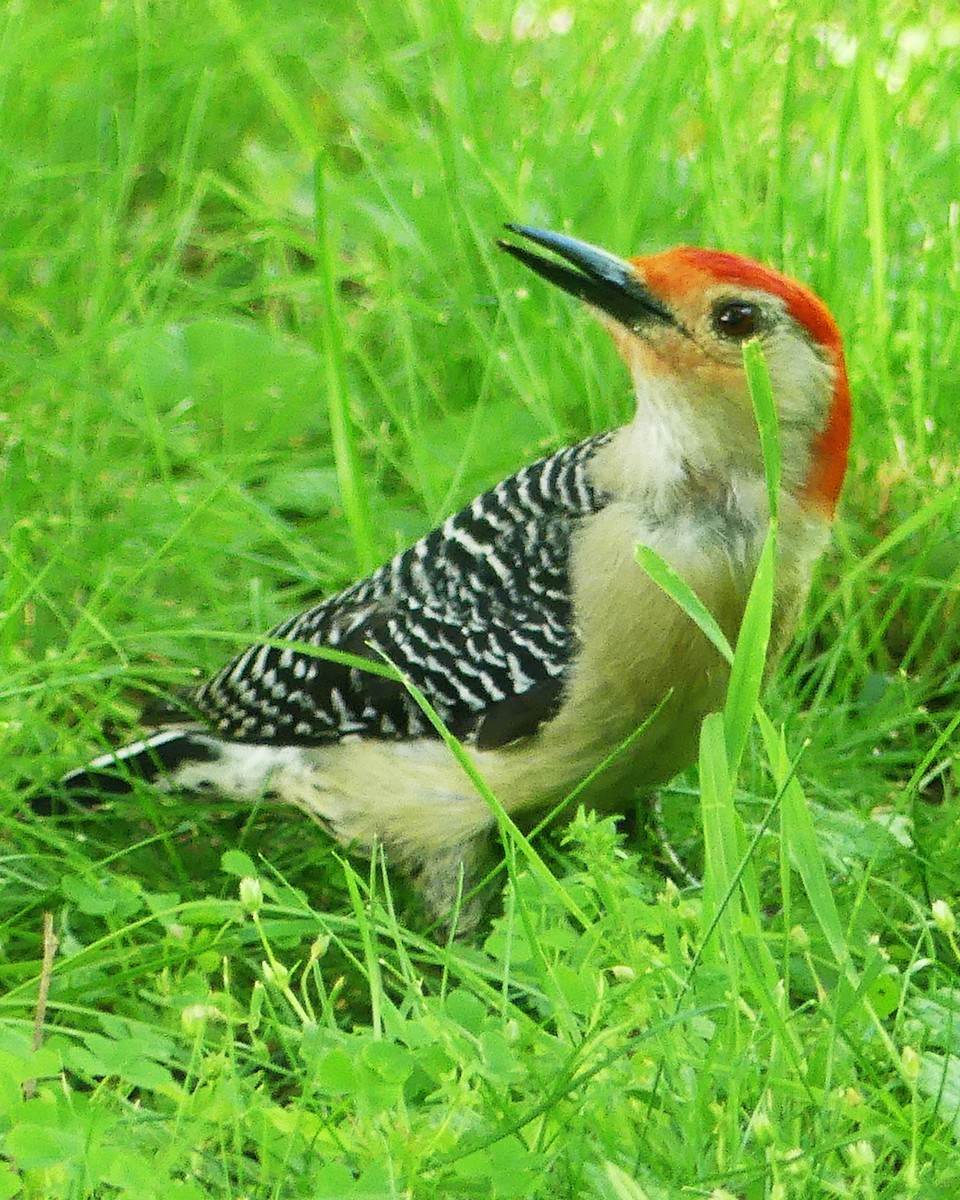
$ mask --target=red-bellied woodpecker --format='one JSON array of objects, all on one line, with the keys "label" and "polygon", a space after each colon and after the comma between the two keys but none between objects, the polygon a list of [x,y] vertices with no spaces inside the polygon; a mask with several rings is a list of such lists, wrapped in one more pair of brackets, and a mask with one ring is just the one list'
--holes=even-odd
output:
[{"label": "red-bellied woodpecker", "polygon": [[529,822],[575,788],[664,702],[655,720],[583,792],[582,800],[608,812],[630,804],[634,788],[659,785],[693,760],[703,715],[721,706],[728,677],[726,663],[686,615],[636,564],[636,545],[652,546],[692,586],[732,641],[737,633],[769,516],[762,452],[742,362],[741,343],[754,336],[762,342],[778,409],[782,459],[779,554],[770,659],[775,661],[796,624],[844,477],[850,426],[849,394],[840,336],[828,309],[806,288],[775,271],[735,254],[685,247],[627,261],[567,236],[524,226],[508,226],[516,236],[557,256],[502,241],[501,246],[540,276],[586,302],[607,326],[632,377],[638,406],[631,423],[556,452],[503,481],[367,578],[271,631],[271,644],[254,644],[200,689],[191,705],[202,720],[159,729],[135,744],[102,756],[62,781],[65,793],[129,791],[132,779],[152,780],[167,790],[293,804],[315,816],[338,842],[368,853],[381,844],[389,860],[417,879],[432,913],[443,916],[456,896],[461,867],[469,887],[495,824],[490,809],[402,683],[307,654],[297,644],[333,648],[396,665],[425,695],[509,813]]}]

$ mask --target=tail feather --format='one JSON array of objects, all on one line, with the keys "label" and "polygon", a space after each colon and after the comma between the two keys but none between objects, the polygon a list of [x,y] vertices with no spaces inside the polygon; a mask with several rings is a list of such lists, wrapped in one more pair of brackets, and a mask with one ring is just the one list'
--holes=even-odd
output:
[{"label": "tail feather", "polygon": [[66,802],[89,804],[115,796],[130,794],[138,780],[147,783],[161,783],[168,778],[174,778],[179,770],[188,765],[215,761],[219,754],[216,742],[193,729],[182,727],[168,728],[157,730],[150,736],[94,758],[83,766],[62,777],[54,789],[31,799],[30,804],[33,811],[42,816],[50,815]]},{"label": "tail feather", "polygon": [[137,782],[149,783],[164,791],[218,795],[239,800],[263,798],[274,772],[281,768],[298,768],[305,752],[302,748],[224,741],[198,726],[163,727],[146,738],[102,755],[63,777],[56,787],[30,801],[32,809],[39,815],[51,815],[66,803],[91,804],[103,799],[131,793]]},{"label": "tail feather", "polygon": [[98,775],[106,768],[117,767],[126,776],[125,783],[131,778],[151,782],[163,775],[173,773],[187,762],[202,762],[214,760],[217,756],[216,746],[209,737],[199,735],[197,730],[177,727],[161,729],[145,739],[134,742],[93,759],[83,767],[65,776],[62,782],[69,786],[74,780],[91,773]]}]

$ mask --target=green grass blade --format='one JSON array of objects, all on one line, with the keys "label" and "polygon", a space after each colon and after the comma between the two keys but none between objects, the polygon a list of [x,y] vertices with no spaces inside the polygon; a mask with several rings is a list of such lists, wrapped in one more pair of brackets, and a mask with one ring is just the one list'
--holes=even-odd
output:
[{"label": "green grass blade", "polygon": [[776,530],[771,525],[764,543],[749,595],[736,646],[724,710],[724,718],[729,766],[733,776],[737,775],[763,685],[769,641],[775,588],[776,564]]},{"label": "green grass blade", "polygon": [[733,658],[733,651],[728,640],[716,620],[690,586],[676,570],[652,548],[641,544],[635,550],[636,561],[659,587],[672,598],[708,639],[729,664]]},{"label": "green grass blade", "polygon": [[336,472],[345,518],[351,533],[359,571],[367,573],[377,565],[377,548],[370,512],[369,498],[360,465],[356,426],[351,415],[349,391],[346,380],[345,351],[340,320],[331,242],[327,217],[323,159],[318,156],[314,173],[315,219],[317,250],[316,260],[321,299],[317,318],[319,326],[319,348],[324,363],[330,428]]},{"label": "green grass blade", "polygon": [[567,890],[546,865],[529,840],[520,830],[484,779],[466,748],[448,729],[421,689],[402,673],[397,673],[411,695],[493,814],[505,843],[510,842],[520,851],[528,866],[537,879],[558,895],[569,915],[585,928],[589,927],[591,921],[569,894]]},{"label": "green grass blade", "polygon": [[741,850],[733,798],[733,786],[727,753],[724,727],[721,715],[714,713],[706,717],[701,728],[699,765],[704,851],[703,918],[705,930],[705,955],[709,960],[716,959],[717,947],[710,944],[713,931],[718,933],[728,964],[736,960],[735,947],[741,924],[741,909],[737,884]]},{"label": "green grass blade", "polygon": [[724,712],[729,762],[733,777],[737,775],[764,680],[775,596],[778,546],[777,518],[781,478],[781,461],[778,419],[769,374],[761,345],[757,339],[752,339],[743,346],[742,355],[762,447],[770,515],[770,524],[760,553],[737,640]]},{"label": "green grass blade", "polygon": [[758,709],[757,716],[768,759],[773,770],[775,782],[782,791],[781,810],[781,828],[792,866],[799,874],[816,919],[839,966],[853,986],[857,987],[857,973],[853,964],[813,823],[801,786],[795,776],[783,739],[765,713]]},{"label": "green grass blade", "polygon": [[[890,310],[888,291],[888,244],[884,198],[886,188],[885,165],[888,148],[881,127],[881,98],[884,90],[880,79],[879,58],[876,25],[868,21],[858,42],[856,63],[857,97],[865,158],[866,230],[870,252],[872,321],[876,336],[883,336],[889,328]],[[885,360],[879,364],[882,371],[886,365]]]},{"label": "green grass blade", "polygon": [[266,106],[274,117],[285,126],[290,136],[301,149],[311,153],[317,145],[317,133],[308,116],[309,111],[292,92],[285,81],[284,73],[268,49],[246,24],[250,14],[232,0],[207,0],[208,6],[215,20],[237,48],[247,79],[260,93]]},{"label": "green grass blade", "polygon": [[769,373],[761,345],[758,339],[753,338],[743,344],[742,353],[744,366],[761,442],[771,519],[775,521],[778,515],[781,480],[781,460],[778,416]]}]

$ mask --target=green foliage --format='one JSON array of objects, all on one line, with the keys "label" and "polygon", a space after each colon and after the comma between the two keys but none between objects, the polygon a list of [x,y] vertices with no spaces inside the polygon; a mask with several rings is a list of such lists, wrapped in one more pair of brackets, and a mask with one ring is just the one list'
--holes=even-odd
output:
[{"label": "green foliage", "polygon": [[[954,398],[960,319],[957,18],[948,6],[703,4],[369,3],[60,4],[22,0],[0,16],[0,245],[0,478],[0,1198],[590,1197],[941,1197],[960,1191],[958,697],[960,693],[960,435]],[[607,340],[575,306],[497,256],[493,242],[506,219],[562,228],[625,254],[687,241],[745,251],[809,281],[831,305],[845,334],[856,413],[851,471],[834,539],[794,650],[756,708],[771,577],[760,574],[726,713],[705,723],[701,772],[662,791],[658,837],[578,812],[564,834],[527,843],[504,823],[510,858],[499,916],[469,944],[425,937],[401,882],[343,857],[297,813],[215,811],[143,790],[125,802],[41,821],[24,802],[60,771],[137,730],[142,706],[166,699],[286,613],[353,578],[523,461],[628,416],[630,387]],[[44,911],[52,912],[58,942],[39,1045],[34,1043]],[[666,882],[659,859],[674,854],[704,884]]]}]

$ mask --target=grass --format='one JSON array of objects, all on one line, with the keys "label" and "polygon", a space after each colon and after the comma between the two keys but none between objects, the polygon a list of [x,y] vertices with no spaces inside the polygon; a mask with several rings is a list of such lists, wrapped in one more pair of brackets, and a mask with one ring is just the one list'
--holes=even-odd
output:
[{"label": "grass", "polygon": [[[960,28],[952,12],[865,1],[847,6],[504,5],[494,0],[307,6],[291,3],[55,4],[24,0],[0,16],[0,246],[0,468],[0,1197],[597,1197],[945,1197],[960,1186],[957,704],[960,697],[960,434],[954,394],[960,331],[960,175],[954,134]],[[738,772],[719,721],[706,724],[702,765],[662,794],[663,824],[702,888],[670,882],[644,829],[631,838],[587,813],[536,846],[552,876],[510,842],[503,914],[474,945],[426,938],[401,885],[374,865],[345,861],[295,814],[211,810],[144,792],[135,803],[50,822],[30,815],[30,791],[137,729],[141,709],[203,675],[271,622],[350,580],[524,460],[628,417],[629,387],[603,334],[564,297],[522,276],[492,245],[506,219],[563,228],[622,253],[689,241],[749,252],[809,281],[829,302],[845,333],[857,412],[852,464],[840,518],[796,644],[765,698]],[[59,941],[40,1049],[31,1049],[46,911]],[[754,707],[737,688],[737,730]]]}]

